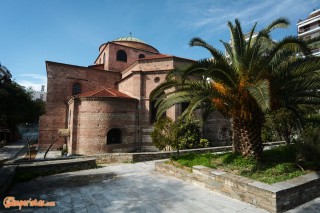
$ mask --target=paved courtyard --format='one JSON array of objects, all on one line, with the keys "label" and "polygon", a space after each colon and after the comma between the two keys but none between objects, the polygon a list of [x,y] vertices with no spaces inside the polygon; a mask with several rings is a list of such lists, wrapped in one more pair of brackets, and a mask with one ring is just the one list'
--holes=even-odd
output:
[{"label": "paved courtyard", "polygon": [[[56,201],[56,207],[36,208],[23,208],[21,212],[98,212],[160,212],[221,212],[232,213],[236,212],[241,213],[261,213],[266,211],[240,201],[212,192],[205,188],[185,182],[173,177],[165,176],[154,171],[154,162],[143,162],[145,163],[110,165],[96,169],[61,174],[38,178],[35,180],[28,182],[16,184],[11,190],[9,196],[15,196],[16,200],[30,199],[42,199],[48,201]],[[311,212],[320,212],[320,199],[316,199],[289,212]],[[14,211],[18,211],[16,207]]]}]

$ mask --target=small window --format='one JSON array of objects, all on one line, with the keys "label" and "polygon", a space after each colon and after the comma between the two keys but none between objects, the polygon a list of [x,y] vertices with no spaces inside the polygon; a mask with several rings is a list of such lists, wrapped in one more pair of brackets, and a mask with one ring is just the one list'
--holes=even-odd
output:
[{"label": "small window", "polygon": [[115,129],[110,129],[107,134],[107,144],[120,144],[121,142],[121,131],[120,129],[114,128]]},{"label": "small window", "polygon": [[81,84],[79,83],[74,83],[72,87],[72,93],[73,97],[75,95],[77,95],[81,93]]},{"label": "small window", "polygon": [[144,58],[145,58],[145,55],[144,54],[140,54],[139,57],[139,59]]},{"label": "small window", "polygon": [[127,62],[127,55],[125,51],[124,50],[120,50],[117,52],[116,59],[118,61],[120,61]]},{"label": "small window", "polygon": [[161,78],[157,77],[155,79],[154,77],[154,82],[157,83],[161,80],[159,79]]},{"label": "small window", "polygon": [[106,56],[104,52],[103,57],[103,64],[105,64],[106,60]]}]

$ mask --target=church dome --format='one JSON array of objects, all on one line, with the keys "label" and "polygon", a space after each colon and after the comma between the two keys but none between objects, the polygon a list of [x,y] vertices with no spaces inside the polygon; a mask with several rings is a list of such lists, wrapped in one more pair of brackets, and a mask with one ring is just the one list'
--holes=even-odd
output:
[{"label": "church dome", "polygon": [[137,38],[130,36],[126,37],[117,38],[111,42],[114,43],[125,46],[129,47],[146,51],[158,54],[160,52],[157,49],[143,41]]},{"label": "church dome", "polygon": [[129,36],[130,37],[124,37],[118,38],[112,41],[130,41],[142,43],[147,44],[147,43],[137,38]]}]

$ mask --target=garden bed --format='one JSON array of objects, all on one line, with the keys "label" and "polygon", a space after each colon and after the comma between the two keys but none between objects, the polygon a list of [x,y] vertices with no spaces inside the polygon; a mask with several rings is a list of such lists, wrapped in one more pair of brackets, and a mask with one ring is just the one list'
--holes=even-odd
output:
[{"label": "garden bed", "polygon": [[169,175],[175,176],[189,182],[204,186],[214,191],[228,196],[251,204],[271,212],[282,212],[293,208],[309,201],[319,196],[320,196],[320,172],[313,172],[285,181],[272,184],[268,184],[230,173],[225,172],[221,170],[213,169],[203,166],[192,166],[192,172],[176,167],[174,165],[164,162],[157,162],[155,167],[156,171]]},{"label": "garden bed", "polygon": [[305,165],[301,162],[297,164],[296,159],[296,148],[294,144],[290,146],[280,146],[269,150],[265,150],[263,154],[263,161],[257,161],[251,158],[243,158],[242,156],[230,153],[213,154],[215,153],[197,154],[191,153],[183,155],[179,157],[175,156],[171,158],[175,161],[171,161],[192,168],[192,166],[200,165],[215,169],[221,170],[253,179],[270,184],[287,180],[312,172],[310,169],[315,169],[319,167],[318,163]]},{"label": "garden bed", "polygon": [[303,170],[295,161],[295,146],[288,147],[279,147],[264,152],[264,161],[260,162],[250,159],[243,158],[231,153],[214,154],[210,153],[200,155],[198,154],[189,154],[178,157],[174,157],[169,161],[156,163],[156,171],[160,171],[164,173],[178,177],[184,180],[202,185],[212,190],[242,201],[249,203],[272,212],[281,212],[295,207],[320,196],[320,172],[316,172],[309,170]]}]

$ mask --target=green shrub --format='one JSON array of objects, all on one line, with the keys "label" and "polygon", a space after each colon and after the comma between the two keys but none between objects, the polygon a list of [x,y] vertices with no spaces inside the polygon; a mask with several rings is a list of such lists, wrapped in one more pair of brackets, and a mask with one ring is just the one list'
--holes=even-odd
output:
[{"label": "green shrub", "polygon": [[209,146],[209,140],[201,138],[201,134],[199,122],[193,118],[179,119],[174,123],[170,118],[162,118],[156,122],[154,126],[154,130],[151,134],[151,137],[155,146],[161,150],[163,150],[166,146],[170,146],[171,148],[175,150],[186,149],[201,148]]},{"label": "green shrub", "polygon": [[315,169],[320,169],[320,128],[308,128],[310,129],[306,129],[302,137],[302,140],[298,140],[296,144],[297,146],[297,162],[303,166],[304,167],[312,167]]},{"label": "green shrub", "polygon": [[152,133],[151,132],[151,137],[153,141],[153,143],[158,149],[163,150],[166,146],[170,146],[174,149],[179,149],[178,140],[178,129],[174,122],[169,118],[165,117],[158,120],[154,125],[154,129]]},{"label": "green shrub", "polygon": [[204,138],[201,138],[199,143],[199,147],[203,147],[204,148],[209,146],[209,140]]},{"label": "green shrub", "polygon": [[[277,146],[263,153],[263,158],[265,161],[269,161],[271,160],[274,162],[294,162],[296,158],[296,153],[297,153],[296,149],[296,145],[292,144],[293,145],[285,146]],[[277,156],[277,158],[274,158],[274,156]]]},{"label": "green shrub", "polygon": [[178,126],[178,137],[180,149],[187,149],[200,148],[207,147],[208,145],[208,140],[206,139],[201,139],[201,135],[199,121],[198,121],[193,118],[187,118],[185,119],[179,119],[176,123]]}]

